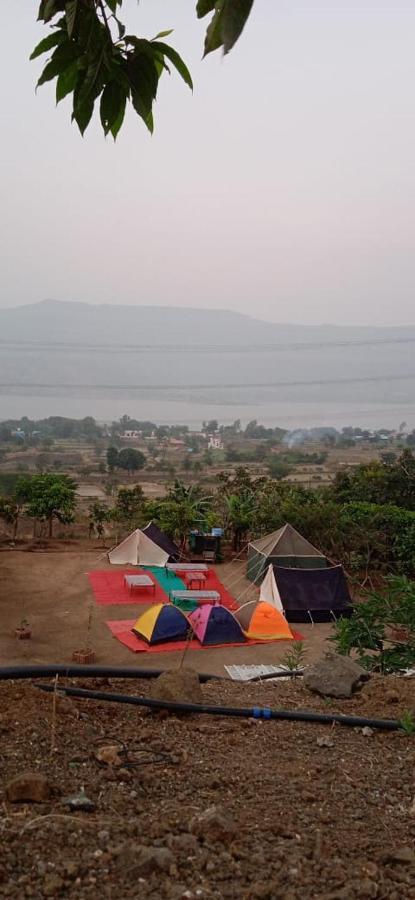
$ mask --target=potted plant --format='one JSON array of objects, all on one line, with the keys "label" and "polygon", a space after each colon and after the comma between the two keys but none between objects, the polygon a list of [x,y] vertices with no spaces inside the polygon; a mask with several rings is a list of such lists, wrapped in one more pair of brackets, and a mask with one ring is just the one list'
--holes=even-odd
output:
[{"label": "potted plant", "polygon": [[31,627],[26,619],[22,618],[19,626],[15,630],[15,634],[16,638],[21,640],[24,639],[30,639],[32,634]]}]

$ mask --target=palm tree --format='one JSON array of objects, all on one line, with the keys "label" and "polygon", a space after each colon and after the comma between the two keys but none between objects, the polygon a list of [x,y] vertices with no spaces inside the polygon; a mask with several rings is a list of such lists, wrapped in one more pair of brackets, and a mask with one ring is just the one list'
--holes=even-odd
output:
[{"label": "palm tree", "polygon": [[227,522],[232,531],[233,537],[233,549],[236,553],[240,550],[243,539],[253,526],[257,507],[257,501],[254,493],[249,492],[238,494],[232,494],[225,497]]},{"label": "palm tree", "polygon": [[202,496],[199,486],[195,485],[187,486],[177,479],[170,488],[165,500],[159,502],[157,512],[157,518],[161,528],[173,538],[179,541],[183,553],[189,532],[195,528],[203,528],[211,508],[212,496]]}]

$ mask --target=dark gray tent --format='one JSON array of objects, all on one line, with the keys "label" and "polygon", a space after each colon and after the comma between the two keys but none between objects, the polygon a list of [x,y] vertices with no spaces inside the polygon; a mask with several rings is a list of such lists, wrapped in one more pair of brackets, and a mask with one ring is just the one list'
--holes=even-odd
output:
[{"label": "dark gray tent", "polygon": [[272,567],[286,617],[289,622],[320,622],[332,620],[342,617],[350,617],[353,607],[344,571],[341,565],[317,569],[284,568],[277,566]]},{"label": "dark gray tent", "polygon": [[327,558],[288,523],[278,530],[249,544],[248,551],[247,575],[250,580],[260,584],[270,564],[286,567],[304,568],[308,569],[323,568],[327,566]]}]

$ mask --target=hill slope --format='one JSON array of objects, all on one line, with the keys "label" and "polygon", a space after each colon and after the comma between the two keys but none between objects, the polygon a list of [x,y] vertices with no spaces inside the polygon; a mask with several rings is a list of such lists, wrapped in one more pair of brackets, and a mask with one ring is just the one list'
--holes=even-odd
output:
[{"label": "hill slope", "polygon": [[0,309],[0,335],[2,341],[59,342],[95,345],[102,343],[125,345],[179,346],[236,345],[252,346],[291,342],[374,341],[401,339],[411,336],[415,339],[415,327],[382,328],[321,325],[309,326],[264,322],[249,316],[229,311],[176,307],[92,305],[85,303],[46,300],[40,303],[14,308]]},{"label": "hill slope", "polygon": [[[320,424],[326,411],[342,425],[353,420],[353,410],[368,404],[368,425],[372,406],[393,405],[393,425],[407,417],[407,406],[412,404],[415,386],[415,365],[413,358],[415,327],[377,328],[275,324],[227,311],[161,307],[97,306],[80,303],[46,301],[35,305],[0,310],[0,393],[3,398],[0,415],[4,418],[24,414],[94,415],[109,419],[126,411],[138,418],[150,417],[158,421],[193,421],[212,416],[227,420],[243,416],[277,422],[283,408],[291,415],[293,425],[305,423],[299,408],[313,416],[312,424]],[[59,398],[54,402],[31,403],[14,401],[15,397]]]}]

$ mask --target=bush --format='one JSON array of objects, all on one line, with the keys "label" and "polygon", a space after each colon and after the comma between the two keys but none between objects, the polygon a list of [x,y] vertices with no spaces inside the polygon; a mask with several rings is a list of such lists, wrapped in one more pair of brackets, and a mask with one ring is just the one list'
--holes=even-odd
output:
[{"label": "bush", "polygon": [[[379,671],[383,674],[405,670],[415,664],[415,584],[404,577],[395,577],[387,579],[385,592],[371,592],[366,600],[355,606],[351,619],[340,619],[336,624],[335,632],[331,640],[335,643],[337,651],[343,655],[349,655],[354,650],[363,666],[373,671]],[[406,632],[406,640],[399,640],[393,630],[398,627]]]},{"label": "bush", "polygon": [[14,495],[18,478],[20,477],[19,472],[14,473],[0,473],[0,494],[5,497],[11,497]]}]

